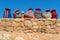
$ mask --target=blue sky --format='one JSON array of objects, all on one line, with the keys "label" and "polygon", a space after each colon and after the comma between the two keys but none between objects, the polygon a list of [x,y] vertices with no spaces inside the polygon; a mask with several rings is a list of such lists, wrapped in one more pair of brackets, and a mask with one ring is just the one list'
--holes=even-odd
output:
[{"label": "blue sky", "polygon": [[60,0],[0,0],[0,18],[3,18],[3,16],[5,8],[10,8],[11,10],[11,15],[13,13],[15,9],[19,8],[21,13],[22,10],[26,11],[25,12],[29,9],[27,8],[31,8],[30,7],[34,9],[37,8],[41,8],[42,13],[43,12],[47,9],[51,9],[49,10],[56,9],[57,11],[59,19],[60,17],[60,13],[59,15],[60,11],[60,2],[59,4]]}]

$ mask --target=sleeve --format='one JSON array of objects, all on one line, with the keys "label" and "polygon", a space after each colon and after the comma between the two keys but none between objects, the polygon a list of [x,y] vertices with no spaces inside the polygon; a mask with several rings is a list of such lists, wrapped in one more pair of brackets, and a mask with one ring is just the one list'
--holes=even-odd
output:
[{"label": "sleeve", "polygon": [[56,17],[58,20],[58,14],[56,12]]},{"label": "sleeve", "polygon": [[45,13],[42,13],[42,17],[45,18]]},{"label": "sleeve", "polygon": [[51,12],[49,17],[51,18],[52,17]]},{"label": "sleeve", "polygon": [[36,17],[36,12],[34,12],[34,16]]},{"label": "sleeve", "polygon": [[16,14],[13,14],[13,17],[16,18]]},{"label": "sleeve", "polygon": [[43,13],[41,13],[42,18],[43,17]]}]

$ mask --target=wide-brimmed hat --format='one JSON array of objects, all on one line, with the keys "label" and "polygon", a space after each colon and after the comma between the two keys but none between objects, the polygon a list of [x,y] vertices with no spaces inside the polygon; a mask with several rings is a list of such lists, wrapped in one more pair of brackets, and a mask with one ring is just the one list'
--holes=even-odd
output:
[{"label": "wide-brimmed hat", "polygon": [[50,12],[50,10],[46,10],[46,12]]},{"label": "wide-brimmed hat", "polygon": [[40,11],[42,9],[39,8],[37,8],[35,9]]},{"label": "wide-brimmed hat", "polygon": [[5,8],[5,10],[9,10],[10,12],[10,8]]}]

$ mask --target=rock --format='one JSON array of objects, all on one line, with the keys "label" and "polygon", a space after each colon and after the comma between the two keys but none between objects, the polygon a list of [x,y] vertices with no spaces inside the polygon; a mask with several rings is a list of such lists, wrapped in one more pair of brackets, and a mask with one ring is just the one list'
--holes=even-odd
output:
[{"label": "rock", "polygon": [[52,34],[56,34],[57,31],[55,29],[51,29],[50,32]]},{"label": "rock", "polygon": [[53,25],[56,24],[56,20],[55,22],[54,20],[50,22],[52,26]]},{"label": "rock", "polygon": [[58,19],[57,18],[56,23],[60,23],[60,19]]},{"label": "rock", "polygon": [[49,21],[53,20],[50,18],[45,19],[48,21]]},{"label": "rock", "polygon": [[51,25],[50,28],[53,29],[57,26],[55,25]]},{"label": "rock", "polygon": [[1,26],[5,27],[4,26],[6,27],[7,26],[12,26],[11,22],[2,22],[0,25]]},{"label": "rock", "polygon": [[12,26],[20,26],[21,23],[18,21],[12,21]]},{"label": "rock", "polygon": [[0,18],[0,22],[1,24],[1,20]]},{"label": "rock", "polygon": [[24,38],[20,37],[16,37],[15,40],[24,40]]},{"label": "rock", "polygon": [[38,26],[33,26],[33,28],[38,28]]},{"label": "rock", "polygon": [[37,22],[32,22],[33,27],[34,26],[37,26]]},{"label": "rock", "polygon": [[42,25],[38,26],[38,28],[42,28],[46,26],[45,25]]},{"label": "rock", "polygon": [[45,21],[44,25],[45,24],[46,25],[50,25],[50,21]]},{"label": "rock", "polygon": [[15,19],[11,19],[14,21],[21,22],[19,21],[24,21],[24,19],[17,18]]},{"label": "rock", "polygon": [[10,34],[4,33],[3,36],[3,40],[12,40],[12,35]]},{"label": "rock", "polygon": [[32,38],[32,40],[40,40],[37,38]]},{"label": "rock", "polygon": [[58,35],[60,32],[60,27],[55,27],[55,29]]},{"label": "rock", "polygon": [[4,19],[2,20],[1,21],[0,26],[11,26],[12,24],[12,20],[10,19]]},{"label": "rock", "polygon": [[27,26],[32,27],[32,22],[28,20],[26,20],[25,22],[24,20],[24,25]]},{"label": "rock", "polygon": [[13,27],[6,27],[6,30],[9,32],[13,32],[13,30],[14,32]]},{"label": "rock", "polygon": [[44,25],[44,22],[42,21],[38,21],[37,24],[38,26],[43,25]]},{"label": "rock", "polygon": [[56,23],[56,26],[60,27],[60,23]]}]

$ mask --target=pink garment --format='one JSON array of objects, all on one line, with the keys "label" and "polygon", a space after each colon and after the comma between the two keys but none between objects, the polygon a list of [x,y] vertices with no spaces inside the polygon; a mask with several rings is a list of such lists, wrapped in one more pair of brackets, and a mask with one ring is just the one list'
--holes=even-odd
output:
[{"label": "pink garment", "polygon": [[30,10],[24,14],[27,16],[35,18],[34,17],[34,12],[31,11],[33,10]]}]

